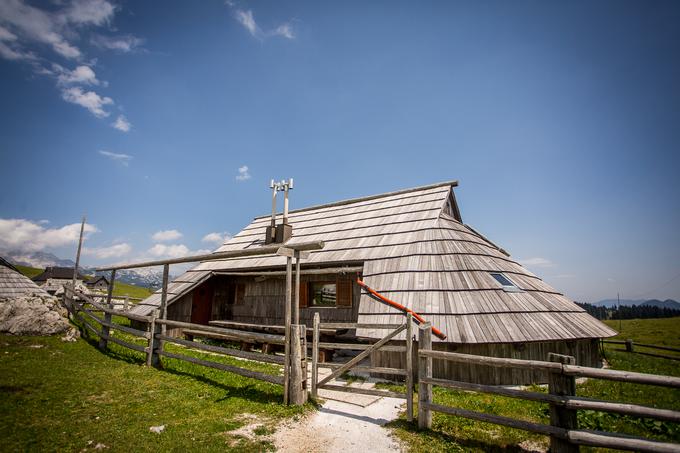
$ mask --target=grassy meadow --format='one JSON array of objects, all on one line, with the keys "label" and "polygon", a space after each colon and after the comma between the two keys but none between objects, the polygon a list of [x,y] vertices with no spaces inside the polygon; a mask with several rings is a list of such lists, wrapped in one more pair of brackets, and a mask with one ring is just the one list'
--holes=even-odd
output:
[{"label": "grassy meadow", "polygon": [[[282,390],[280,386],[172,359],[163,358],[164,370],[144,366],[145,355],[110,343],[108,352],[102,353],[96,347],[96,339],[81,339],[73,343],[64,343],[57,337],[24,337],[0,336],[0,451],[90,451],[99,445],[107,451],[219,451],[257,452],[274,450],[267,437],[280,420],[298,417],[312,406],[288,407],[282,405]],[[187,350],[179,346],[166,344],[166,348],[171,351],[271,373],[279,372],[276,366]],[[133,337],[116,330],[115,336],[131,341]],[[151,427],[164,426],[163,432],[159,434],[150,431]]]}]

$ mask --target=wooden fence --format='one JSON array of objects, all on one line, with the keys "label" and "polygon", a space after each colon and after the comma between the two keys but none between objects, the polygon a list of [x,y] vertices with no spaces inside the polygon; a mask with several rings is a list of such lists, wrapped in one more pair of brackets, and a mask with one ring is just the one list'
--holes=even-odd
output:
[{"label": "wooden fence", "polygon": [[[402,398],[406,398],[407,404],[407,421],[412,422],[413,406],[413,380],[412,353],[413,337],[412,333],[413,321],[412,314],[408,313],[403,324],[369,324],[333,322],[329,323],[321,323],[318,311],[314,316],[313,327],[311,393],[312,398],[317,398],[318,388],[351,393]],[[375,389],[368,389],[330,384],[329,382],[351,369],[357,371],[404,376],[406,381],[406,393],[401,393]],[[321,342],[320,334],[323,329],[361,329],[359,328],[376,329],[382,329],[390,331],[381,339],[373,344],[339,343]],[[378,349],[396,352],[404,352],[406,356],[406,369],[381,367],[363,366],[359,364]],[[336,364],[327,362],[322,365],[332,370],[329,375],[319,380],[318,374],[320,350],[357,350],[362,351],[355,357],[343,364]],[[402,332],[406,332],[406,346],[392,346],[386,344]]]},{"label": "wooden fence", "polygon": [[[418,355],[419,365],[419,394],[418,423],[420,428],[431,428],[433,411],[530,431],[551,436],[551,452],[577,452],[580,445],[650,452],[680,452],[680,445],[606,432],[579,430],[577,424],[577,410],[594,410],[674,422],[680,422],[680,412],[637,405],[576,397],[575,377],[581,377],[680,388],[680,378],[614,370],[576,366],[574,357],[550,354],[547,362],[471,355],[433,350],[430,326],[426,323],[420,326]],[[432,378],[432,359],[456,362],[462,365],[470,364],[485,365],[494,367],[529,368],[549,372],[549,394],[442,379]],[[432,386],[437,386],[541,402],[550,404],[550,425],[546,425],[517,419],[435,404],[432,395]]]},{"label": "wooden fence", "polygon": [[[284,356],[240,350],[190,341],[166,334],[166,327],[190,329],[205,333],[207,337],[212,335],[225,337],[238,341],[258,342],[265,344],[285,345],[285,336],[231,329],[162,319],[158,310],[154,311],[151,316],[143,316],[112,308],[112,303],[102,304],[86,294],[73,290],[66,285],[65,296],[65,305],[74,319],[82,324],[83,328],[99,337],[99,348],[106,351],[109,342],[146,354],[146,364],[150,366],[161,366],[161,356],[234,373],[239,375],[280,385],[284,385],[284,377],[279,374],[274,375],[245,368],[168,351],[164,347],[164,343],[172,343],[196,350],[269,364],[284,365]],[[297,405],[306,401],[304,388],[306,372],[304,363],[305,333],[305,326],[293,325],[291,329],[292,346],[291,397]],[[146,345],[130,342],[111,335],[112,328],[146,340]],[[114,315],[146,324],[145,331],[116,323],[113,319]]]},{"label": "wooden fence", "polygon": [[660,358],[675,360],[680,360],[680,355],[674,356],[659,354],[643,351],[636,350],[635,347],[641,347],[650,349],[680,353],[680,349],[666,346],[654,345],[642,343],[635,343],[631,338],[624,341],[614,340],[602,340],[603,345],[604,344],[624,345],[625,349],[613,349],[616,351],[628,352]]}]

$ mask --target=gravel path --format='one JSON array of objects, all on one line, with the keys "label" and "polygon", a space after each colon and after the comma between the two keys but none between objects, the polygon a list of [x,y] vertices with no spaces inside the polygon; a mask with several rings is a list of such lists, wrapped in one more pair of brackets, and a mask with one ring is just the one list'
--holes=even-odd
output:
[{"label": "gravel path", "polygon": [[346,453],[360,450],[368,452],[383,453],[402,452],[398,442],[383,425],[397,418],[404,400],[393,398],[380,398],[365,407],[328,399],[320,409],[302,420],[285,424],[278,429],[273,438],[277,451],[286,453],[309,452]]}]

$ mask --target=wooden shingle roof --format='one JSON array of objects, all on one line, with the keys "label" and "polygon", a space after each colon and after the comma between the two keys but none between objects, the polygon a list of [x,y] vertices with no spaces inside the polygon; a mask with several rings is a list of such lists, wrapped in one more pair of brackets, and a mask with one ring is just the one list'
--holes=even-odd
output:
[{"label": "wooden shingle roof", "polygon": [[[305,266],[363,265],[363,276],[365,283],[387,297],[421,314],[446,334],[450,342],[463,343],[518,342],[606,337],[616,333],[513,260],[504,251],[462,222],[452,189],[456,182],[447,182],[398,192],[291,211],[288,222],[293,226],[293,236],[287,244],[321,240],[326,244],[322,250],[311,252]],[[286,264],[283,256],[265,255],[203,262],[169,284],[169,302],[187,292],[216,271],[279,269]],[[224,251],[248,249],[264,245],[265,231],[271,217],[264,216],[257,218],[217,250]],[[359,323],[398,323],[404,318],[395,310],[362,294],[359,310]],[[508,292],[491,276],[491,272],[503,272],[522,291]],[[360,336],[379,339],[385,332],[362,329],[356,333]],[[159,305],[160,294],[153,294],[145,303]],[[141,306],[134,310],[149,312],[153,307]]]},{"label": "wooden shingle roof", "polygon": [[30,279],[14,269],[17,269],[13,266],[0,265],[0,298],[13,298],[35,293],[48,294]]}]

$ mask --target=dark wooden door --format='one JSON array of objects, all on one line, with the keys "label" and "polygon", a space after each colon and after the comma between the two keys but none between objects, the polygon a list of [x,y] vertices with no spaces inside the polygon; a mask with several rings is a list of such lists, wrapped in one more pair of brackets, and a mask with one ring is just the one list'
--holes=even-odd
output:
[{"label": "dark wooden door", "polygon": [[224,320],[233,320],[234,305],[235,299],[236,286],[231,283],[227,285],[227,290],[225,303],[224,310]]},{"label": "dark wooden door", "polygon": [[193,291],[191,321],[192,323],[203,324],[207,324],[209,323],[212,311],[212,306],[214,290],[212,282],[207,282]]}]

